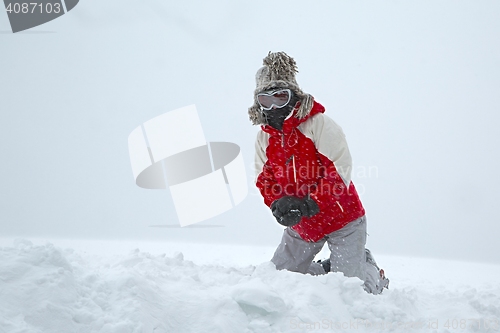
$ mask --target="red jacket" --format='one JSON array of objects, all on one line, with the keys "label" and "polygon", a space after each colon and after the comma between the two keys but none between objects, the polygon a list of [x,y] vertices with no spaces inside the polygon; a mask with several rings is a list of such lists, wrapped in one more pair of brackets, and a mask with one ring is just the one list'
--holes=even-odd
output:
[{"label": "red jacket", "polygon": [[265,204],[269,206],[276,200],[284,196],[289,195],[304,197],[309,194],[319,206],[320,212],[310,218],[302,217],[300,223],[292,227],[305,241],[318,241],[326,235],[340,229],[348,223],[364,216],[365,212],[354,185],[350,180],[351,168],[351,157],[341,128],[332,120],[324,114],[325,108],[315,101],[313,107],[305,118],[299,119],[295,117],[295,109],[292,116],[285,120],[282,131],[277,130],[268,125],[263,125],[258,135],[256,145],[256,162],[257,174],[256,185],[263,196]]}]

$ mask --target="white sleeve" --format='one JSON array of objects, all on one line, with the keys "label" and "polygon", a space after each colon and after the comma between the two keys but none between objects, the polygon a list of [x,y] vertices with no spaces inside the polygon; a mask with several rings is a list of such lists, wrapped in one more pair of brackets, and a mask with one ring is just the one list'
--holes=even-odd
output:
[{"label": "white sleeve", "polygon": [[255,145],[255,159],[254,163],[255,173],[255,182],[259,175],[263,170],[264,165],[267,161],[266,150],[268,145],[269,135],[261,130],[257,134]]},{"label": "white sleeve", "polygon": [[313,141],[318,151],[333,162],[337,171],[348,187],[351,181],[352,164],[352,160],[344,133],[341,127],[330,118],[322,113],[320,113],[310,118],[299,126],[302,133]]}]

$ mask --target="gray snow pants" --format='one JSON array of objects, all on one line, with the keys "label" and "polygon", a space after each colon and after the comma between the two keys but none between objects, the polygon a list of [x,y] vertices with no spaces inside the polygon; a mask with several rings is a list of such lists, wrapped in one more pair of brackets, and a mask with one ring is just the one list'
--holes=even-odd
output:
[{"label": "gray snow pants", "polygon": [[365,249],[366,237],[366,217],[364,216],[354,221],[349,223],[341,229],[327,235],[322,239],[317,242],[308,242],[302,239],[295,230],[289,227],[285,229],[281,242],[271,260],[279,270],[284,269],[291,271],[302,273],[307,273],[314,275],[326,274],[321,264],[313,262],[315,255],[320,252],[326,241],[331,252],[330,257],[332,272],[341,272],[348,277],[357,277],[364,281],[364,288],[368,293],[378,294],[382,291],[383,287],[378,287],[381,283],[379,270],[373,260],[367,261],[367,257]]}]

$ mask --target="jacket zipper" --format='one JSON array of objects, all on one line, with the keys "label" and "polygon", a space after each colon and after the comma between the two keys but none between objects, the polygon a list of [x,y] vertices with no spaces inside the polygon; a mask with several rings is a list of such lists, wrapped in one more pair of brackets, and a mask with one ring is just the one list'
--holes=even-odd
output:
[{"label": "jacket zipper", "polygon": [[[296,173],[295,158],[293,154],[291,157],[287,159],[286,164],[288,164],[290,160],[291,159],[292,159],[293,175],[295,184],[297,181]],[[281,138],[281,144],[284,149],[284,133],[282,133]],[[287,174],[287,178],[289,178],[288,175],[288,171]]]},{"label": "jacket zipper", "polygon": [[[292,159],[293,175],[293,180],[296,184],[297,182],[297,171],[295,167],[295,155],[292,155],[287,159],[285,164],[288,164]],[[281,133],[281,146],[284,150],[285,146],[285,133]],[[290,178],[287,170],[287,178],[290,179]]]}]

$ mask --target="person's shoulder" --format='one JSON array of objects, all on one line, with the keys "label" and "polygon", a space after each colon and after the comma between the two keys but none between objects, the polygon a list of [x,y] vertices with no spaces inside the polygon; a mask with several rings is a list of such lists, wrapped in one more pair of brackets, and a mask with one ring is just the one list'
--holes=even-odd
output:
[{"label": "person's shoulder", "polygon": [[324,123],[326,119],[326,121],[331,120],[331,118],[327,115],[324,113],[318,113],[311,116],[306,120],[312,122],[317,122]]},{"label": "person's shoulder", "polygon": [[304,129],[309,128],[323,128],[325,127],[330,128],[333,130],[342,132],[342,129],[340,125],[336,122],[329,116],[324,113],[317,113],[308,118],[307,120],[300,125],[300,127]]},{"label": "person's shoulder", "polygon": [[343,140],[346,137],[342,129],[332,118],[327,115],[323,113],[319,113],[314,115],[309,118],[299,126],[299,129],[305,136],[310,138],[316,143],[320,142],[323,138],[328,137],[329,142],[335,141],[336,142]]},{"label": "person's shoulder", "polygon": [[342,129],[340,125],[332,118],[327,115],[323,113],[319,114],[318,114],[320,121],[322,121],[325,126],[330,126],[335,129],[342,132]]},{"label": "person's shoulder", "polygon": [[259,129],[256,136],[256,144],[267,146],[269,138],[270,135],[261,129]]},{"label": "person's shoulder", "polygon": [[257,133],[257,138],[260,138],[269,137],[269,134],[266,132],[262,129],[262,128],[258,130]]}]

